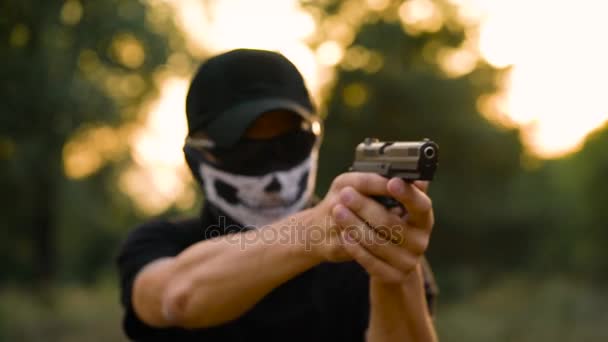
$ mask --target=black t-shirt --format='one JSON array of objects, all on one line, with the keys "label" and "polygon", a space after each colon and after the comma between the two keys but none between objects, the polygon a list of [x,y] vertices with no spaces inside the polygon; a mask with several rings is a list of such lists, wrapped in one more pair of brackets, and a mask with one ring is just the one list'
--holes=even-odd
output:
[{"label": "black t-shirt", "polygon": [[[235,225],[219,225],[217,217],[205,209],[200,218],[179,221],[155,220],[140,226],[131,232],[122,247],[118,257],[121,291],[121,301],[124,308],[123,329],[129,338],[140,341],[244,341],[248,340],[283,341],[363,341],[369,318],[369,278],[364,269],[355,262],[333,263],[323,263],[304,272],[273,290],[247,312],[236,320],[215,327],[199,329],[165,328],[154,328],[143,323],[134,312],[131,301],[131,293],[135,276],[145,265],[159,258],[175,256],[188,247],[207,238],[231,232],[223,227],[229,226],[234,230]],[[436,289],[430,270],[425,268],[425,286],[430,310]]]}]

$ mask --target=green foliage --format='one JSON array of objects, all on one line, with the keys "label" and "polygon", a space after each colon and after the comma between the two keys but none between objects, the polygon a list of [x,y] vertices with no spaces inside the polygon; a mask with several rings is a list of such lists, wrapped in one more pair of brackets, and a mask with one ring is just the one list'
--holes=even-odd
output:
[{"label": "green foliage", "polygon": [[[48,279],[56,273],[61,239],[66,239],[74,243],[82,243],[85,236],[90,245],[76,250],[74,255],[66,256],[66,260],[75,259],[86,262],[93,271],[98,270],[100,255],[82,259],[83,251],[90,254],[90,247],[99,246],[104,259],[108,259],[117,239],[116,232],[104,232],[102,228],[123,224],[128,207],[113,208],[113,202],[126,204],[115,196],[108,197],[117,183],[110,172],[102,172],[96,177],[80,184],[84,187],[73,187],[63,174],[62,152],[68,139],[81,129],[102,124],[116,127],[135,118],[134,106],[155,91],[152,74],[165,60],[169,50],[164,34],[156,32],[147,26],[145,5],[135,1],[25,1],[4,1],[0,10],[0,53],[2,60],[0,71],[0,146],[0,205],[3,231],[12,239],[0,242],[3,267],[11,271],[0,274],[0,280]],[[127,161],[126,148],[116,161]]]},{"label": "green foliage", "polygon": [[538,260],[544,268],[564,267],[580,276],[596,281],[603,281],[607,279],[604,271],[608,265],[605,244],[608,240],[606,203],[608,203],[608,188],[605,178],[608,167],[608,156],[605,152],[608,147],[608,131],[605,126],[590,136],[580,152],[565,158],[548,163],[540,172],[549,182],[541,202],[537,206],[544,206],[545,215],[551,214],[555,219],[543,229],[543,237]]}]

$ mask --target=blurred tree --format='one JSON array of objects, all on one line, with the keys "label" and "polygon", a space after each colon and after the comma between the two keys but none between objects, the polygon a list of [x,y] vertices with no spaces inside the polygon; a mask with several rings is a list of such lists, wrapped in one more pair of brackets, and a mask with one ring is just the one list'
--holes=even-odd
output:
[{"label": "blurred tree", "polygon": [[569,160],[571,169],[576,171],[575,176],[565,180],[577,188],[577,196],[573,198],[572,205],[576,206],[582,218],[578,226],[572,227],[572,232],[576,232],[580,238],[573,244],[575,248],[573,252],[581,257],[576,260],[575,269],[586,271],[590,273],[594,279],[608,280],[605,270],[608,268],[608,253],[606,247],[608,240],[608,183],[606,177],[608,170],[608,125],[604,127],[591,135],[587,140],[583,150]]},{"label": "blurred tree", "polygon": [[[0,54],[2,61],[0,72],[0,168],[0,214],[6,238],[0,241],[1,262],[3,270],[0,281],[11,279],[36,279],[45,283],[55,275],[58,259],[58,234],[60,230],[75,244],[90,243],[87,249],[107,256],[114,249],[104,241],[104,234],[96,230],[96,221],[115,224],[126,214],[120,199],[109,180],[113,173],[100,167],[108,160],[118,161],[129,159],[121,125],[137,118],[137,105],[154,91],[153,72],[166,60],[169,49],[165,31],[159,27],[173,28],[171,20],[151,16],[144,2],[121,0],[81,2],[77,0],[53,1],[10,0],[0,3]],[[76,191],[66,177],[83,179],[99,170],[92,181],[83,180],[84,188]],[[75,135],[88,144],[69,143]],[[93,191],[94,196],[83,196],[81,191]],[[77,259],[84,256],[75,254],[67,257]],[[97,238],[80,240],[91,235]]]},{"label": "blurred tree", "polygon": [[606,228],[608,220],[608,212],[605,207],[608,202],[608,186],[605,177],[608,171],[608,125],[591,134],[579,152],[565,158],[548,163],[542,171],[550,183],[550,192],[546,197],[546,211],[553,219],[542,232],[544,237],[542,248],[543,253],[539,257],[539,266],[554,272],[567,272],[596,281],[600,280],[604,281],[608,280],[604,271],[608,265],[608,256],[605,245],[608,240],[608,232]]}]

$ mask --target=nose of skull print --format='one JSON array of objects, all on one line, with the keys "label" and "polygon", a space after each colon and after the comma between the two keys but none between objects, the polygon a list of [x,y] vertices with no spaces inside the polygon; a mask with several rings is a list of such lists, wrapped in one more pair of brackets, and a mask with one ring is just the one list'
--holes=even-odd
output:
[{"label": "nose of skull print", "polygon": [[264,187],[264,192],[269,193],[275,192],[279,192],[281,189],[282,188],[280,183],[275,175],[272,176],[271,182]]}]

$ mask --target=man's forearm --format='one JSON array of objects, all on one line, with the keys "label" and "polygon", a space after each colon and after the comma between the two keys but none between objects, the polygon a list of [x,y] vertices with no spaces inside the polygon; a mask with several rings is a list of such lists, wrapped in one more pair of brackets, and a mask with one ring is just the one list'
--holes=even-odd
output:
[{"label": "man's forearm", "polygon": [[[307,248],[302,238],[302,228],[312,220],[310,212],[304,211],[295,216],[296,220],[291,219],[280,221],[268,227],[262,228],[267,230],[265,237],[276,238],[273,242],[266,238],[261,238],[262,231],[250,231],[230,236],[209,240],[190,247],[175,259],[177,277],[172,283],[172,289],[167,290],[172,317],[181,325],[187,327],[202,327],[216,325],[239,317],[273,289],[302,272],[316,265],[321,261],[319,257]],[[280,242],[278,237],[285,237],[291,233],[290,238]]]},{"label": "man's forearm", "polygon": [[413,270],[402,284],[391,284],[381,283],[371,278],[370,283],[370,303],[371,307],[370,318],[367,334],[367,342],[405,341],[436,341],[437,339],[432,320],[429,314],[425,296],[423,278],[420,264]]}]

